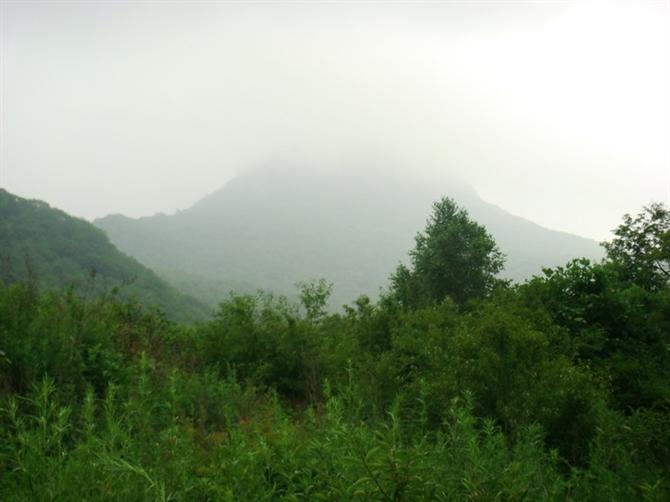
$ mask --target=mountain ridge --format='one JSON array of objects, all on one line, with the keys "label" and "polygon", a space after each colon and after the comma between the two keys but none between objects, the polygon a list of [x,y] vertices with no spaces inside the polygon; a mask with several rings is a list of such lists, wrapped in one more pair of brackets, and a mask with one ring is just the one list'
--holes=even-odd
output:
[{"label": "mountain ridge", "polygon": [[376,296],[398,264],[406,261],[417,232],[423,230],[433,202],[444,196],[450,196],[467,209],[473,218],[486,226],[508,258],[502,276],[519,281],[540,273],[542,268],[560,265],[575,257],[599,259],[603,254],[595,241],[564,232],[551,230],[483,201],[472,187],[459,180],[448,179],[440,183],[383,175],[383,171],[338,172],[285,168],[281,169],[257,169],[244,172],[186,209],[170,215],[163,214],[135,219],[119,215],[111,215],[94,221],[118,247],[154,269],[181,289],[212,304],[231,290],[251,291],[261,289],[290,296],[296,293],[295,283],[322,277],[335,283],[332,306],[350,302],[360,294]]},{"label": "mountain ridge", "polygon": [[147,305],[158,307],[174,320],[190,322],[205,319],[211,310],[199,301],[177,291],[165,281],[135,259],[118,250],[103,231],[84,219],[75,217],[40,200],[25,199],[0,188],[0,256],[2,263],[0,270],[0,280],[7,285],[34,279],[44,289],[72,287],[77,291],[103,295],[118,288],[121,297],[135,297]]}]

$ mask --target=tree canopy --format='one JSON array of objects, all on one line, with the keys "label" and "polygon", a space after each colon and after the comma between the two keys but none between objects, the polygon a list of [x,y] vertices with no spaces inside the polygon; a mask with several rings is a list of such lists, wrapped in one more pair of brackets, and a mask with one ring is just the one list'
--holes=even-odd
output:
[{"label": "tree canopy", "polygon": [[667,283],[670,279],[670,212],[666,206],[660,203],[653,203],[643,208],[637,216],[625,215],[622,224],[617,227],[614,232],[616,236],[611,242],[603,244],[610,260],[620,265],[629,279],[657,287]]},{"label": "tree canopy", "polygon": [[461,208],[451,198],[444,198],[433,204],[433,213],[428,220],[424,231],[415,236],[416,247],[410,252],[411,268],[401,265],[392,277],[392,290],[401,303],[412,305],[443,301],[447,296],[460,306],[472,298],[483,297],[492,291],[497,281],[496,276],[503,268],[504,256],[498,248],[493,238],[483,226],[470,219],[467,211]]}]

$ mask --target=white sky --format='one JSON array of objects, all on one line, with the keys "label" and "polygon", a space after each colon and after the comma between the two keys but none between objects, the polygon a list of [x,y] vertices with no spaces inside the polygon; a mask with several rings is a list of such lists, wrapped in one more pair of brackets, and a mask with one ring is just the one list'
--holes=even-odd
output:
[{"label": "white sky", "polygon": [[668,1],[564,1],[326,2],[295,2],[21,1],[0,0],[1,32],[0,186],[22,196],[43,199],[55,206],[88,219],[118,212],[133,216],[184,209],[246,167],[278,161],[344,168],[361,158],[384,159],[394,171],[429,178],[447,177],[453,172],[470,181],[485,199],[548,227],[603,239],[626,212],[635,212],[653,200],[670,202],[670,13]]}]

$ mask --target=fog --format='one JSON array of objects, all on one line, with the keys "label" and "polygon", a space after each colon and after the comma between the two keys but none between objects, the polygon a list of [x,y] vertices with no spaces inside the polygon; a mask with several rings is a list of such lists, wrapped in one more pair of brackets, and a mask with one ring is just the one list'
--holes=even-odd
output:
[{"label": "fog", "polygon": [[670,38],[668,2],[475,2],[378,3],[96,2],[17,2],[1,1],[1,133],[0,186],[25,197],[40,198],[75,215],[91,219],[113,213],[140,216],[186,208],[250,166],[293,163],[317,169],[350,169],[369,162],[396,175],[437,179],[456,175],[470,182],[484,199],[548,227],[598,239],[606,238],[625,212],[634,212],[653,200],[670,202]]}]

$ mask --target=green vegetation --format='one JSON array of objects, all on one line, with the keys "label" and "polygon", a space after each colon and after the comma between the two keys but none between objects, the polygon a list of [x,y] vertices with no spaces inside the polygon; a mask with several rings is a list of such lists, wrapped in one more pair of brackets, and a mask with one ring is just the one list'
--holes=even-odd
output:
[{"label": "green vegetation", "polygon": [[211,310],[195,299],[180,293],[150,270],[117,250],[102,231],[84,220],[72,217],[40,201],[23,199],[0,189],[0,280],[7,285],[17,282],[35,282],[44,290],[73,287],[82,294],[93,296],[114,291],[126,299],[134,298],[148,305],[156,305],[172,319],[185,322],[205,319]]},{"label": "green vegetation", "polygon": [[213,319],[197,325],[177,325],[156,311],[113,297],[80,298],[73,290],[39,293],[30,282],[0,288],[0,496],[1,500],[519,500],[668,500],[670,496],[670,286],[656,267],[653,275],[630,273],[665,260],[662,243],[632,254],[619,253],[641,236],[653,243],[668,242],[668,212],[643,212],[633,233],[626,217],[601,264],[578,259],[517,286],[493,279],[501,257],[491,237],[450,200],[439,202],[412,255],[412,267],[395,274],[394,286],[375,303],[363,295],[336,315],[324,309],[331,286],[324,280],[300,285],[300,304],[267,294],[233,295],[221,302]]},{"label": "green vegetation", "polygon": [[470,220],[466,211],[460,208],[450,199],[444,199],[434,204],[432,216],[428,221],[425,232],[416,235],[416,247],[410,252],[412,270],[401,264],[392,279],[394,293],[406,305],[417,305],[442,301],[449,298],[461,306],[469,299],[486,296],[500,280],[495,277],[503,268],[504,259],[495,242],[484,227]]}]

